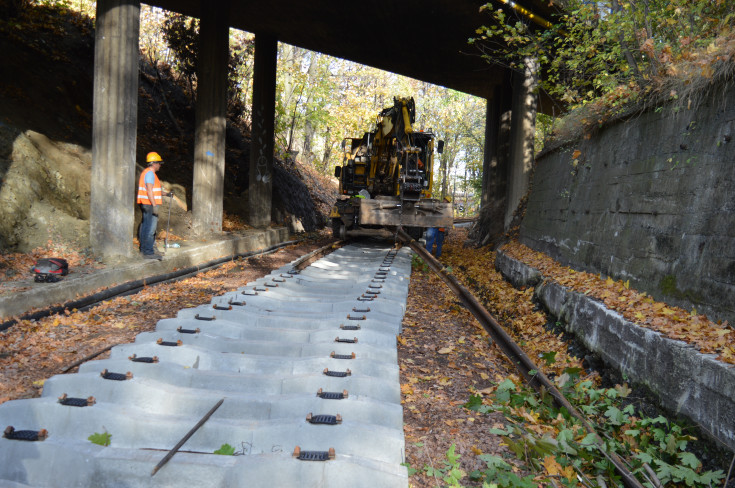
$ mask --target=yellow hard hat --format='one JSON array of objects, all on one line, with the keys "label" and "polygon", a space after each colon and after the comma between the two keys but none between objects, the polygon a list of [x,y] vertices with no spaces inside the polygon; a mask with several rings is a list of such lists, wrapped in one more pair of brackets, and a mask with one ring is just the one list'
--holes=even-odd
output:
[{"label": "yellow hard hat", "polygon": [[146,157],[146,161],[149,165],[150,163],[157,162],[162,163],[163,161],[160,155],[156,152],[149,152]]}]

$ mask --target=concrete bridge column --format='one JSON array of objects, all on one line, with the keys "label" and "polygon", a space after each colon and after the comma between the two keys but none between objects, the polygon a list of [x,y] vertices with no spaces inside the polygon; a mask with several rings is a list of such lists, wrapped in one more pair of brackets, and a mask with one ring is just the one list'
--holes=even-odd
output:
[{"label": "concrete bridge column", "polygon": [[497,240],[504,232],[504,220],[507,204],[507,198],[510,124],[511,120],[511,81],[509,76],[493,89],[492,97],[487,100],[483,168],[481,204],[478,223],[471,233],[471,238],[475,240],[481,245],[486,245]]},{"label": "concrete bridge column", "polygon": [[479,224],[473,237],[482,245],[489,244],[504,233],[504,220],[507,204],[508,168],[508,146],[511,116],[510,89],[509,79],[494,88],[492,98],[487,100],[483,169],[483,180],[481,206]]},{"label": "concrete bridge column", "polygon": [[256,32],[255,41],[253,86],[252,129],[250,153],[249,189],[249,224],[255,227],[267,227],[271,221],[272,184],[273,174],[275,107],[276,86],[277,40],[274,35]]},{"label": "concrete bridge column", "polygon": [[134,228],[136,132],[137,126],[138,50],[140,2],[135,0],[98,0],[96,10],[93,101],[91,195],[90,222],[90,243],[95,254],[103,258],[124,257],[132,256]]},{"label": "concrete bridge column", "polygon": [[504,221],[506,230],[510,225],[515,211],[528,189],[534,161],[534,142],[535,122],[537,106],[538,62],[535,58],[525,58],[525,68],[523,73],[514,73],[513,81],[511,131],[510,148],[510,159],[507,206]]},{"label": "concrete bridge column", "polygon": [[225,140],[227,97],[227,74],[229,50],[228,2],[217,3],[217,8],[209,8],[203,4],[200,26],[200,43],[198,57],[196,117],[192,203],[193,230],[195,235],[201,237],[221,233],[222,229],[225,158]]}]

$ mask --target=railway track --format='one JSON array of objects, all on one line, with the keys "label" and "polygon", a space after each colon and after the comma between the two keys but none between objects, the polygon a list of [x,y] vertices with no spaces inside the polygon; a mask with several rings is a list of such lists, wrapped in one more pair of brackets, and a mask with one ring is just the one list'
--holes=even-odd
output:
[{"label": "railway track", "polygon": [[[372,244],[353,244],[344,247],[298,271],[299,260],[237,290],[213,298],[210,304],[178,311],[177,317],[159,321],[154,332],[138,334],[134,343],[112,347],[109,359],[85,362],[76,374],[54,376],[45,382],[42,398],[10,401],[0,405],[0,421],[5,432],[0,441],[0,486],[77,486],[81,487],[216,486],[407,486],[399,386],[395,336],[400,333],[410,273],[410,250]],[[214,455],[214,451],[234,451],[232,456]]]},{"label": "railway track", "polygon": [[[54,377],[46,381],[41,399],[17,400],[0,405],[0,427],[8,426],[0,444],[0,486],[219,486],[237,485],[236,480],[247,479],[256,486],[408,486],[404,457],[403,423],[395,337],[400,333],[410,274],[411,248],[435,271],[475,316],[529,384],[574,415],[591,434],[597,435],[584,416],[573,407],[490,315],[421,245],[399,230],[398,237],[409,245],[400,249],[378,244],[350,244],[323,258],[325,247],[234,291],[213,298],[208,305],[180,310],[175,318],[160,320],[154,332],[139,333],[134,343],[114,346],[109,359],[82,364],[78,374]],[[598,435],[600,450],[616,468],[626,487],[642,486],[614,453],[607,454]],[[110,436],[110,446],[102,446],[89,441],[91,436]],[[222,449],[234,451],[234,456],[213,455]]]}]

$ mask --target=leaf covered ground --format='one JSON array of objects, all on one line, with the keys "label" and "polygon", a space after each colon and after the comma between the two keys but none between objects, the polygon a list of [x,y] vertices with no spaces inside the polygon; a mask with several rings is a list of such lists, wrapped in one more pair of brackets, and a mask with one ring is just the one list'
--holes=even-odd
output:
[{"label": "leaf covered ground", "polygon": [[539,270],[545,278],[551,279],[566,287],[594,298],[604,303],[608,309],[617,311],[628,320],[640,326],[655,330],[673,339],[684,341],[697,347],[702,353],[715,354],[718,360],[735,365],[735,331],[726,323],[714,323],[694,309],[689,311],[657,301],[645,293],[630,288],[629,282],[615,281],[611,278],[585,272],[578,272],[571,268],[560,265],[546,255],[514,241],[502,247],[503,252]]},{"label": "leaf covered ground", "polygon": [[[447,486],[446,479],[452,468],[461,470],[467,477],[462,482],[462,486],[482,486],[481,482],[472,483],[469,479],[471,472],[486,470],[488,456],[510,457],[510,451],[500,436],[491,434],[490,429],[502,429],[506,421],[502,413],[478,414],[463,407],[473,394],[487,399],[495,394],[498,385],[509,377],[518,381],[514,368],[498,348],[492,344],[487,333],[439,278],[416,260],[411,281],[403,332],[399,339],[399,358],[403,396],[407,462],[412,472],[411,487]],[[464,248],[465,230],[454,230],[445,242],[441,260],[463,284],[481,299],[488,311],[513,332],[514,338],[534,360],[541,354],[556,351],[556,361],[547,373],[581,366],[580,361],[568,355],[566,344],[554,333],[543,328],[548,318],[532,304],[532,290],[516,290],[494,268],[494,254],[485,249]],[[513,471],[522,474],[524,467],[511,465]],[[459,456],[455,463],[447,461]]]},{"label": "leaf covered ground", "polygon": [[[549,477],[556,479],[572,473],[561,457],[543,456],[536,464],[517,461],[512,451],[518,447],[505,435],[514,426],[532,436],[557,435],[561,426],[544,418],[528,407],[513,408],[514,419],[502,411],[474,411],[465,407],[471,403],[484,408],[496,404],[498,392],[512,383],[521,384],[512,366],[470,314],[439,279],[419,261],[415,260],[402,334],[398,338],[399,361],[406,445],[406,459],[412,487],[446,486],[456,482],[464,486],[481,486],[491,471],[488,463],[508,462],[506,477],[517,476],[520,484],[500,486],[552,486]],[[237,288],[325,243],[327,235],[321,234],[270,255],[235,261],[184,281],[148,287],[136,295],[120,297],[86,311],[72,311],[33,322],[23,321],[0,334],[0,402],[39,396],[46,378],[60,373],[76,361],[112,345],[131,342],[139,332],[154,330],[157,320],[174,316],[179,309],[209,302],[212,296]],[[560,379],[569,368],[581,371],[579,380],[598,385],[598,373],[583,371],[580,360],[570,355],[561,335],[545,327],[549,319],[532,302],[532,289],[516,290],[494,270],[494,254],[486,249],[464,248],[465,232],[457,229],[446,240],[441,260],[465,286],[471,290],[549,377]],[[547,260],[542,272],[548,277],[559,266]],[[557,275],[560,281],[578,274],[568,270]],[[604,292],[610,284],[602,278],[595,286]],[[591,276],[581,283],[590,288]],[[612,287],[618,297],[624,293]],[[662,310],[653,302],[652,310]],[[532,256],[522,257],[530,264]],[[629,391],[623,386],[614,391]]]},{"label": "leaf covered ground", "polygon": [[[571,446],[560,450],[558,440],[577,428],[541,407],[534,393],[524,392],[519,376],[497,347],[488,343],[488,335],[435,275],[419,262],[414,267],[403,333],[399,339],[399,357],[404,408],[407,462],[412,474],[411,487],[456,486],[523,486],[599,486],[599,460],[581,464],[590,446],[576,444],[577,454],[570,457]],[[633,464],[647,458],[664,486],[708,486],[705,480],[725,479],[719,460],[711,463],[706,470],[689,449],[697,433],[684,429],[662,417],[651,419],[631,410],[630,402],[641,402],[640,398],[625,399],[632,393],[626,384],[603,388],[598,371],[585,371],[581,360],[571,355],[561,333],[548,325],[549,319],[533,302],[533,289],[514,289],[494,268],[495,253],[488,250],[465,247],[466,231],[456,229],[446,240],[441,261],[461,283],[475,295],[530,357],[560,388],[573,386],[570,393],[581,398],[588,415],[604,430],[608,442]],[[733,342],[728,328],[708,321],[706,317],[657,302],[622,283],[565,268],[544,255],[512,242],[503,248],[504,252],[540,270],[544,276],[577,291],[593,296],[643,326],[654,326],[665,335],[690,341],[705,352],[719,351],[721,360],[729,359],[726,348]],[[669,458],[648,459],[649,451]],[[678,448],[667,454],[667,445],[673,442]],[[583,428],[575,442],[585,442]],[[511,398],[516,404],[503,403],[502,398]],[[650,439],[661,435],[658,445]],[[681,473],[678,481],[673,472]]]},{"label": "leaf covered ground", "polygon": [[23,320],[0,333],[0,403],[13,399],[37,397],[40,393],[45,379],[62,372],[65,368],[79,360],[114,344],[133,342],[138,333],[154,330],[159,319],[174,317],[181,308],[193,307],[210,302],[211,297],[234,289],[254,280],[320,246],[330,239],[323,233],[314,233],[300,243],[287,247],[272,254],[229,262],[220,267],[181,281],[146,287],[134,295],[118,297],[85,311],[72,311],[34,321]]}]

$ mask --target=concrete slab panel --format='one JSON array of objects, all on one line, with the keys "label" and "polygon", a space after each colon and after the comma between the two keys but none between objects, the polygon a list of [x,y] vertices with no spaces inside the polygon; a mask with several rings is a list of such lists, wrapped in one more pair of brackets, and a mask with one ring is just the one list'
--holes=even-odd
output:
[{"label": "concrete slab panel", "polygon": [[[113,347],[109,359],[86,362],[76,374],[55,376],[46,381],[42,398],[7,402],[0,406],[0,418],[19,429],[48,429],[49,437],[40,443],[0,439],[0,486],[146,487],[151,486],[236,486],[246,479],[249,486],[366,486],[407,487],[404,459],[403,422],[395,335],[400,332],[410,272],[410,253],[402,251],[387,259],[390,250],[374,245],[343,248],[294,275],[287,266],[235,291],[213,298],[209,305],[180,311],[175,318],[159,321],[156,331],[139,334],[134,343]],[[225,401],[213,416],[190,438],[179,453],[153,478],[149,473],[170,448],[221,398]],[[304,450],[324,451],[336,448],[336,459],[324,462],[302,462],[290,455],[297,444]],[[75,398],[95,397],[95,405],[84,407],[64,406],[56,400],[62,394]],[[341,415],[338,425],[313,425],[306,420],[308,415]],[[87,439],[92,433],[112,433],[111,447],[97,446]],[[226,443],[236,448],[238,456],[219,456],[212,453]],[[344,399],[321,398],[318,391],[348,394]],[[357,300],[369,290],[380,292],[373,301]],[[102,378],[102,370],[119,374],[122,381]],[[156,358],[157,362],[132,362],[131,357]],[[242,296],[248,304],[228,306]],[[360,330],[342,329],[359,324]]]}]

